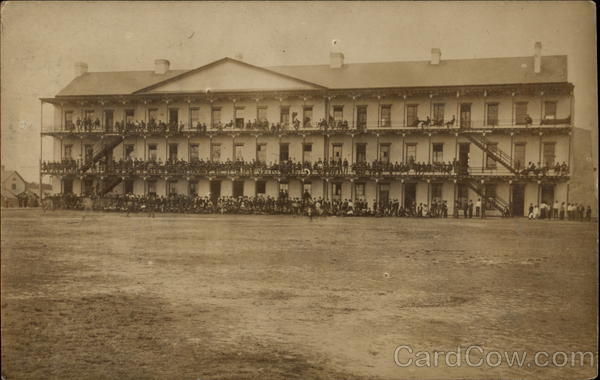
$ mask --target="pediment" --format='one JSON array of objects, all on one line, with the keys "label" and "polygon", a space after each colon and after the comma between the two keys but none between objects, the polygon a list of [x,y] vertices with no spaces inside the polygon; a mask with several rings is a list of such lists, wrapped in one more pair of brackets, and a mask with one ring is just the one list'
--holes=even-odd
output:
[{"label": "pediment", "polygon": [[260,91],[311,90],[324,88],[321,86],[239,61],[227,58],[187,72],[136,92],[139,93],[167,93],[204,92],[208,90],[215,92]]}]

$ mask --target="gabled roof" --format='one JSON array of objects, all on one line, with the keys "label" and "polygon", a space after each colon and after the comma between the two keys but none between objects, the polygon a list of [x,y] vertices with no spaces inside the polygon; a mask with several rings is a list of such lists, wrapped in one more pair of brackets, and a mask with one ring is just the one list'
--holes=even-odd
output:
[{"label": "gabled roof", "polygon": [[22,181],[26,184],[27,184],[27,180],[26,182],[21,175],[16,171],[9,170],[4,172],[4,178],[1,179],[2,183],[6,182],[12,175],[15,175]]},{"label": "gabled roof", "polygon": [[321,89],[389,88],[476,85],[531,84],[538,83],[567,83],[567,55],[542,56],[542,72],[537,74],[533,71],[533,57],[521,57],[443,60],[437,65],[432,65],[427,61],[385,62],[344,64],[342,68],[333,69],[326,65],[306,65],[263,67],[253,65],[227,57],[191,70],[171,70],[164,74],[156,74],[152,71],[95,72],[84,74],[76,78],[57,94],[57,96],[129,95],[143,93],[202,71],[225,62],[234,62],[258,70]]},{"label": "gabled roof", "polygon": [[184,72],[172,77],[138,90],[134,93],[142,93],[175,81],[180,80],[191,75],[221,64],[228,62],[236,63],[247,67],[278,76],[296,81],[306,85],[313,86],[319,88],[325,88],[324,86],[292,76],[265,68],[227,57],[215,61],[206,65]]},{"label": "gabled roof", "polygon": [[444,86],[510,84],[527,83],[554,83],[567,81],[567,56],[542,56],[542,71],[538,74],[534,73],[533,64],[533,57],[524,57],[469,59],[443,60],[437,65],[432,65],[427,61],[393,62],[345,64],[341,69],[332,69],[326,65],[275,66],[268,69],[317,83],[332,89],[355,88],[416,87]]}]

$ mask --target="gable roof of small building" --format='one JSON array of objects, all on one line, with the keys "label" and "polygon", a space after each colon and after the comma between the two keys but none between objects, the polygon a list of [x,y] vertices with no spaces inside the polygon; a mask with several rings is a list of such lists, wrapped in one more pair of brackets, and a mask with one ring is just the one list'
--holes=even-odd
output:
[{"label": "gable roof of small building", "polygon": [[328,65],[302,65],[263,67],[253,65],[227,57],[191,70],[170,70],[164,74],[156,74],[152,71],[90,72],[76,78],[57,94],[58,97],[66,96],[130,95],[136,93],[142,93],[161,84],[183,79],[189,75],[223,62],[236,62],[290,79],[294,79],[326,89],[351,89],[453,86],[553,83],[567,83],[567,56],[563,55],[542,56],[541,73],[534,73],[533,65],[534,57],[485,58],[444,60],[434,66],[428,61],[412,61],[344,64],[341,68],[333,69]]}]

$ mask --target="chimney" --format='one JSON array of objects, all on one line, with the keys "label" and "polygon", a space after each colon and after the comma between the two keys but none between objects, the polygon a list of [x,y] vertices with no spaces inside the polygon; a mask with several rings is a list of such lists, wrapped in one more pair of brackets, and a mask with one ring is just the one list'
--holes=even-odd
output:
[{"label": "chimney", "polygon": [[432,48],[431,51],[431,59],[430,64],[434,65],[438,65],[440,63],[441,57],[441,49],[437,48]]},{"label": "chimney", "polygon": [[88,72],[88,67],[87,63],[81,62],[76,62],[74,66],[75,72],[75,76],[78,77]]},{"label": "chimney", "polygon": [[344,57],[343,53],[339,52],[330,52],[330,68],[334,69],[338,69],[343,67]]},{"label": "chimney", "polygon": [[534,72],[536,73],[540,73],[541,71],[541,57],[542,43],[538,41],[538,42],[535,43],[534,52]]},{"label": "chimney", "polygon": [[166,73],[169,71],[170,63],[168,60],[164,59],[156,59],[155,62],[155,71],[154,69],[155,74],[157,74],[161,75]]}]

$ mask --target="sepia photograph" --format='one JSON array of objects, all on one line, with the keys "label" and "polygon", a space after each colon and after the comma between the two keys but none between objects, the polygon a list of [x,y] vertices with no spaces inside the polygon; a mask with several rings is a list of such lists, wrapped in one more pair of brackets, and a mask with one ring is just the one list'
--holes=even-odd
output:
[{"label": "sepia photograph", "polygon": [[598,374],[598,127],[596,3],[588,1],[5,1],[0,5],[1,304],[1,380],[98,379],[285,380],[594,379]]}]

